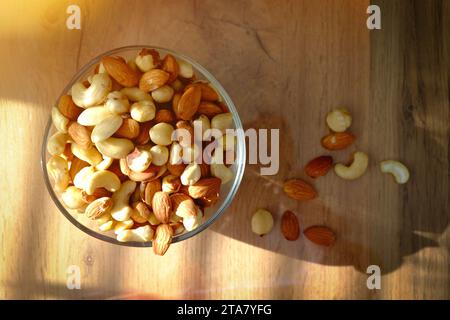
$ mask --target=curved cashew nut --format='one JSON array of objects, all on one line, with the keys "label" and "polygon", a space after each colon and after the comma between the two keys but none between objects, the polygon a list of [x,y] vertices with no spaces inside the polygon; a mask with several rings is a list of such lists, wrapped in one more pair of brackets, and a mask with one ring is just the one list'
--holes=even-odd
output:
[{"label": "curved cashew nut", "polygon": [[87,89],[82,82],[78,82],[73,85],[71,89],[72,97],[75,104],[81,107],[86,108],[99,104],[106,98],[107,94],[111,91],[112,86],[112,82],[107,73],[101,73],[95,74],[92,78],[92,83]]},{"label": "curved cashew nut", "polygon": [[68,165],[67,161],[63,158],[59,156],[55,155],[50,158],[47,163],[46,166],[48,173],[54,181],[54,187],[57,192],[61,192],[66,189],[70,181],[70,177],[68,169]]},{"label": "curved cashew nut", "polygon": [[62,114],[57,107],[53,107],[51,113],[51,115],[52,121],[56,129],[60,132],[66,133],[68,129],[69,119]]},{"label": "curved cashew nut", "polygon": [[71,150],[74,155],[78,158],[94,166],[98,164],[102,161],[102,157],[100,153],[97,150],[97,149],[92,146],[88,149],[84,149],[76,143],[72,143],[71,146]]},{"label": "curved cashew nut", "polygon": [[119,129],[123,122],[123,120],[121,116],[117,115],[113,115],[111,116],[106,118],[96,125],[92,131],[91,135],[91,139],[93,143],[96,143],[105,140],[110,137]]},{"label": "curved cashew nut", "polygon": [[98,150],[102,155],[115,159],[121,159],[126,157],[134,148],[133,142],[127,139],[109,137],[108,139],[95,143]]},{"label": "curved cashew nut", "polygon": [[387,161],[382,161],[380,164],[380,168],[383,173],[389,173],[393,175],[395,179],[395,180],[398,184],[402,184],[406,183],[409,179],[410,174],[408,169],[405,165],[398,161],[392,160],[385,160]]},{"label": "curved cashew nut", "polygon": [[122,114],[128,112],[129,112],[130,106],[129,102],[126,96],[120,91],[114,91],[110,93],[109,93],[107,97],[107,100],[105,104],[106,108],[111,112],[115,114]]},{"label": "curved cashew nut", "polygon": [[112,165],[113,161],[113,159],[109,157],[105,156],[103,156],[103,160],[98,164],[95,167],[95,169],[100,170],[106,170]]},{"label": "curved cashew nut", "polygon": [[134,229],[130,230],[126,230],[120,231],[117,235],[117,240],[121,242],[135,241],[136,242],[147,242],[153,239],[154,233],[153,229],[148,225]]},{"label": "curved cashew nut", "polygon": [[105,170],[101,170],[96,172],[91,175],[86,183],[86,190],[85,190],[88,195],[92,195],[97,188],[104,188],[111,192],[114,192],[120,189],[121,184],[120,180],[117,175],[110,171]]},{"label": "curved cashew nut", "polygon": [[80,125],[87,126],[94,126],[96,125],[105,119],[113,115],[106,107],[102,106],[97,106],[86,109],[78,116],[77,121]]},{"label": "curved cashew nut", "polygon": [[129,206],[129,199],[131,195],[136,189],[136,182],[128,180],[121,185],[120,189],[113,193],[112,199],[114,204],[111,210],[111,214],[114,219],[118,221],[124,221],[130,219],[134,209]]},{"label": "curved cashew nut", "polygon": [[353,162],[348,166],[339,163],[335,165],[334,169],[336,174],[340,177],[347,180],[352,180],[362,176],[365,172],[368,166],[368,157],[366,153],[358,151],[353,154]]},{"label": "curved cashew nut", "polygon": [[47,145],[47,151],[52,155],[59,155],[63,153],[65,149],[66,143],[70,141],[70,137],[67,133],[57,132],[51,136],[48,140]]},{"label": "curved cashew nut", "polygon": [[136,87],[127,87],[122,89],[121,88],[120,92],[125,95],[128,99],[129,100],[133,102],[142,101],[144,100],[153,101],[153,100],[150,94]]}]

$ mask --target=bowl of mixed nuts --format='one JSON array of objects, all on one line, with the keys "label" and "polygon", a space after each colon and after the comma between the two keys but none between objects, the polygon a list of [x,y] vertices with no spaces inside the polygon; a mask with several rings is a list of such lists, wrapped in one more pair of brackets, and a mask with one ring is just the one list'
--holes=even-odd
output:
[{"label": "bowl of mixed nuts", "polygon": [[137,247],[153,247],[155,254],[164,255],[171,243],[187,239],[206,229],[225,211],[237,192],[245,168],[245,140],[241,122],[232,100],[217,80],[205,69],[189,57],[166,49],[148,46],[128,46],[108,51],[93,59],[76,74],[62,92],[51,112],[51,116],[46,128],[42,150],[42,166],[48,190],[57,207],[75,226],[92,236],[116,244]]}]

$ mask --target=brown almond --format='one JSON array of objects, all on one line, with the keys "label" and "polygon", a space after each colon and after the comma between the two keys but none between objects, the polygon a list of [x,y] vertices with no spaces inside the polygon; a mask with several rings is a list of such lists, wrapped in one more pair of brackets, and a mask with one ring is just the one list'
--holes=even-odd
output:
[{"label": "brown almond", "polygon": [[176,80],[178,76],[179,70],[179,66],[176,60],[171,54],[167,54],[164,58],[162,62],[162,70],[166,71],[170,75],[168,80],[167,81],[169,84]]},{"label": "brown almond", "polygon": [[134,70],[125,62],[123,58],[117,57],[102,57],[102,63],[108,74],[119,84],[125,87],[132,87],[136,86],[139,82],[139,78],[140,74],[135,70]]},{"label": "brown almond", "polygon": [[113,204],[113,202],[111,198],[107,197],[104,197],[97,199],[92,202],[86,207],[85,214],[88,218],[93,219],[97,219],[99,218],[112,208]]},{"label": "brown almond", "polygon": [[344,132],[340,133],[332,133],[322,138],[321,143],[323,147],[329,150],[339,150],[347,148],[350,145],[354,143],[355,139],[356,139],[354,135],[348,132]]},{"label": "brown almond", "polygon": [[215,177],[210,177],[212,178],[204,178],[199,180],[199,181],[192,185],[188,187],[188,192],[190,196],[194,199],[198,199],[204,197],[209,197],[213,196],[218,195],[220,191],[221,181],[220,179]]},{"label": "brown almond", "polygon": [[201,172],[201,176],[202,178],[206,178],[210,176],[210,165],[206,163],[203,162],[199,164]]},{"label": "brown almond", "polygon": [[192,86],[196,86],[200,87],[201,91],[202,100],[205,101],[215,102],[216,101],[220,98],[219,97],[217,93],[209,84],[200,82],[199,82],[188,85],[186,88],[188,88]]},{"label": "brown almond", "polygon": [[179,217],[184,218],[192,217],[196,217],[197,213],[196,209],[195,204],[191,197],[183,193],[177,193],[170,195],[170,199],[172,202],[172,206],[174,214],[175,214]]},{"label": "brown almond", "polygon": [[155,254],[162,256],[166,253],[172,241],[173,234],[173,230],[171,226],[168,224],[163,223],[157,226],[154,239],[152,242],[153,249]]},{"label": "brown almond", "polygon": [[197,87],[191,87],[186,90],[180,98],[175,110],[176,117],[182,120],[191,120],[195,113],[196,113],[201,100],[201,89]]},{"label": "brown almond", "polygon": [[138,137],[140,133],[140,127],[139,122],[131,118],[124,118],[122,124],[119,128],[115,133],[114,135],[117,137],[129,139],[133,139]]},{"label": "brown almond", "polygon": [[85,127],[81,125],[76,122],[72,122],[69,126],[68,129],[68,133],[73,140],[77,144],[82,148],[85,149],[89,149],[92,145],[90,134],[89,130]]},{"label": "brown almond", "polygon": [[156,193],[162,190],[162,185],[160,180],[158,179],[154,179],[156,180],[148,181],[145,185],[144,195],[143,199],[145,203],[151,206],[152,204],[153,198],[155,194]]},{"label": "brown almond", "polygon": [[171,174],[175,176],[181,176],[181,175],[183,172],[187,165],[182,163],[178,164],[170,164],[170,162],[167,162],[166,167],[167,165],[167,168],[170,173]]},{"label": "brown almond", "polygon": [[62,114],[67,118],[75,122],[80,114],[84,109],[77,106],[75,104],[72,99],[73,98],[69,95],[62,95],[60,99],[58,104],[58,108],[61,113]]},{"label": "brown almond", "polygon": [[117,175],[120,181],[123,182],[127,180],[128,180],[128,176],[124,174],[121,170],[119,161],[115,160],[113,162],[107,170],[112,172]]},{"label": "brown almond", "polygon": [[161,109],[159,110],[158,110],[155,116],[154,121],[156,123],[162,123],[160,122],[170,123],[174,122],[176,119],[174,114],[171,110],[167,109]]},{"label": "brown almond", "polygon": [[283,189],[286,194],[287,195],[291,198],[298,200],[309,200],[315,198],[317,195],[317,193],[313,186],[312,186],[306,182],[300,179],[293,179],[285,182],[283,186]]},{"label": "brown almond", "polygon": [[151,69],[143,74],[139,82],[139,88],[144,91],[147,92],[153,91],[161,87],[166,84],[168,80],[170,75],[166,72],[160,69]]},{"label": "brown almond", "polygon": [[333,162],[333,158],[330,156],[320,156],[310,161],[305,167],[305,173],[312,178],[318,178],[318,177],[326,175],[329,170],[331,169]]},{"label": "brown almond", "polygon": [[169,223],[172,213],[172,203],[171,198],[168,193],[161,191],[159,191],[154,194],[152,201],[152,206],[153,212],[158,220],[162,223]]},{"label": "brown almond", "polygon": [[205,101],[201,101],[201,102],[198,107],[197,112],[198,114],[202,114],[208,117],[209,118],[211,118],[219,114],[223,113],[223,110],[216,104],[212,102]]},{"label": "brown almond", "polygon": [[149,130],[153,125],[153,124],[150,120],[149,122],[141,123],[139,126],[139,132],[138,136],[134,139],[135,144],[138,145],[143,145],[147,144],[150,140]]},{"label": "brown almond", "polygon": [[304,230],[304,235],[312,242],[318,245],[330,247],[336,242],[336,236],[334,232],[329,228],[325,226],[312,226]]},{"label": "brown almond", "polygon": [[293,212],[289,211],[287,211],[283,214],[281,222],[281,231],[285,238],[290,241],[294,241],[298,239],[300,233],[300,229],[298,220],[296,216]]}]

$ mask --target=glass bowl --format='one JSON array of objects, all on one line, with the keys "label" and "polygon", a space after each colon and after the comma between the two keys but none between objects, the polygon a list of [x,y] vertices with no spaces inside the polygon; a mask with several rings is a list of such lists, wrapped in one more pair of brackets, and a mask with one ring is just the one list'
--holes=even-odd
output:
[{"label": "glass bowl", "polygon": [[[202,223],[194,230],[174,236],[172,243],[182,241],[192,237],[206,229],[216,220],[222,215],[233,199],[238,189],[244,173],[246,156],[245,141],[242,124],[234,104],[225,90],[215,77],[202,66],[191,58],[171,50],[152,46],[140,45],[122,47],[108,51],[96,57],[78,71],[75,75],[65,87],[56,101],[56,106],[61,96],[68,93],[73,84],[81,79],[85,80],[89,74],[93,73],[95,67],[104,56],[119,55],[127,59],[134,57],[142,48],[155,49],[163,56],[168,53],[173,55],[174,57],[191,63],[195,71],[197,79],[209,81],[214,87],[221,97],[223,101],[228,107],[233,117],[234,125],[236,129],[236,154],[234,164],[230,167],[234,174],[234,178],[229,182],[221,186],[220,198],[214,206],[205,208],[204,217]],[[84,214],[80,214],[75,210],[66,209],[62,203],[58,194],[53,187],[53,182],[49,180],[46,164],[50,156],[46,149],[48,138],[56,131],[53,125],[50,117],[46,125],[43,142],[41,150],[41,165],[43,172],[45,183],[52,199],[60,211],[71,223],[84,232],[98,239],[118,245],[136,247],[152,247],[152,242],[120,242],[116,239],[113,231],[105,232],[98,231],[98,224],[94,221],[87,218]]]}]

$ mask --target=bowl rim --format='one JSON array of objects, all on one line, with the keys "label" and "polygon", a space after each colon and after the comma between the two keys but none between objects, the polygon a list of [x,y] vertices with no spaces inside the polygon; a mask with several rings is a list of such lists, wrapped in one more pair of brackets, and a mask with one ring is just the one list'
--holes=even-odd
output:
[{"label": "bowl rim", "polygon": [[[61,96],[67,93],[71,87],[85,72],[99,62],[103,57],[126,51],[137,50],[145,48],[153,49],[166,54],[171,54],[192,64],[196,70],[202,74],[215,88],[223,99],[232,115],[235,126],[237,138],[236,151],[237,156],[235,160],[236,172],[233,183],[225,199],[218,209],[212,214],[208,220],[204,222],[195,229],[185,233],[173,237],[172,243],[180,242],[188,239],[202,232],[214,223],[225,211],[231,203],[236,194],[242,180],[245,169],[246,159],[246,146],[242,123],[235,106],[229,95],[217,79],[205,68],[189,56],[177,52],[163,47],[148,45],[129,45],[109,50],[98,55],[78,70],[59,95],[54,106],[57,106]],[[62,204],[55,192],[49,177],[46,166],[47,154],[47,144],[52,124],[52,119],[50,115],[45,128],[43,141],[41,148],[41,157],[40,162],[46,187],[53,201],[61,213],[74,225],[79,229],[89,235],[100,240],[113,244],[128,247],[152,247],[152,241],[144,242],[120,242],[116,239],[100,233],[91,229],[78,221]]]}]

